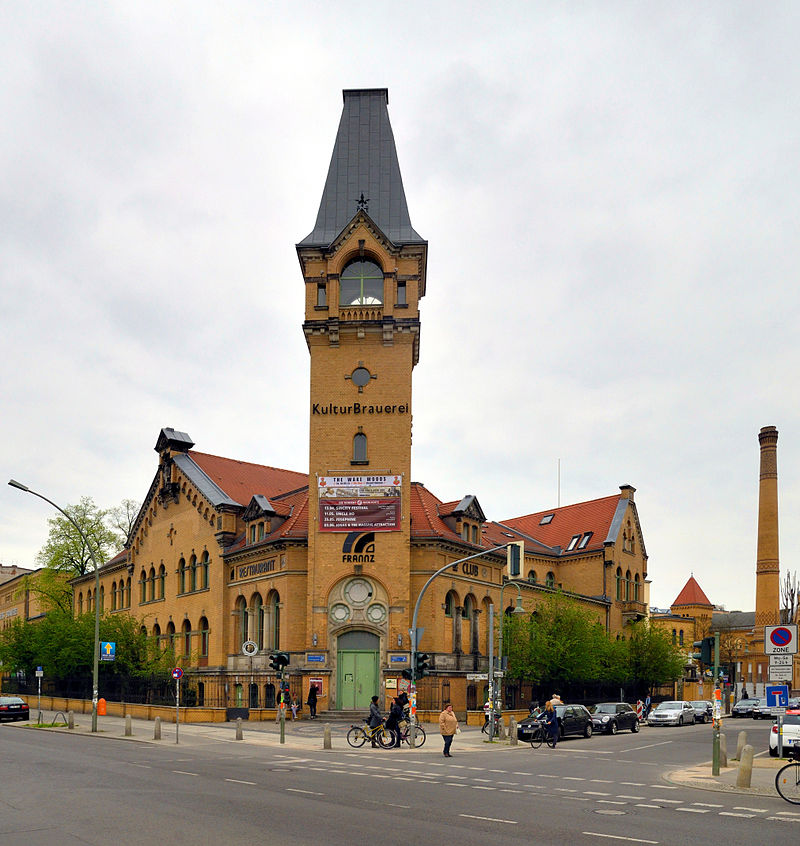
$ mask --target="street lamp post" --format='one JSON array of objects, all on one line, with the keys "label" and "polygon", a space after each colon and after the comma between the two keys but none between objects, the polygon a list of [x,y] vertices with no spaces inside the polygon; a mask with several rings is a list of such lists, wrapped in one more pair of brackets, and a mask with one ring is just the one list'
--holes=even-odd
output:
[{"label": "street lamp post", "polygon": [[67,512],[47,497],[12,479],[7,483],[13,487],[31,494],[45,501],[58,510],[76,529],[86,545],[94,567],[95,575],[95,588],[94,595],[95,617],[93,667],[93,687],[91,732],[97,732],[97,716],[100,648],[99,633],[100,610],[99,603],[99,593],[100,581],[98,564],[88,538],[79,525]]},{"label": "street lamp post", "polygon": [[[503,642],[505,618],[505,611],[503,603],[503,593],[506,586],[513,585],[517,588],[518,593],[515,607],[512,613],[517,614],[524,614],[525,611],[522,605],[522,597],[520,583],[513,581],[507,581],[501,586],[500,595],[500,614],[498,644],[498,665],[502,670]],[[489,679],[491,691],[489,720],[490,718],[490,729],[489,734],[492,741],[494,736],[494,724],[495,700],[499,698],[497,694],[501,686],[499,683],[495,688],[495,677],[494,668],[490,658]]]}]

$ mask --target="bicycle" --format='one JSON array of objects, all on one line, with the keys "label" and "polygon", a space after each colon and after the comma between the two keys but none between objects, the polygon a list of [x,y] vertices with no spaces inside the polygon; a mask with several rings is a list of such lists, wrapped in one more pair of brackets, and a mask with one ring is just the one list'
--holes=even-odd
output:
[{"label": "bicycle", "polygon": [[392,732],[386,728],[384,723],[382,723],[373,728],[366,726],[353,725],[347,733],[347,741],[353,748],[359,748],[365,744],[368,740],[372,742],[377,742],[380,747],[386,749],[390,748],[394,743],[394,737]]},{"label": "bicycle", "polygon": [[800,804],[800,748],[792,750],[792,754],[795,760],[789,763],[780,769],[776,775],[775,780],[776,789],[780,796],[786,801],[792,804]]},{"label": "bicycle", "polygon": [[[493,737],[499,737],[500,731],[500,727],[501,715],[495,712],[494,715],[494,728]],[[480,731],[485,734],[489,734],[489,718],[486,714],[484,723]]]},{"label": "bicycle", "polygon": [[[415,748],[418,748],[424,745],[426,738],[426,734],[421,725],[417,724],[416,727]],[[398,728],[400,735],[401,744],[404,740],[410,747],[411,745],[410,733],[412,724],[408,723],[404,728]]]},{"label": "bicycle", "polygon": [[543,724],[539,723],[535,729],[531,732],[530,744],[533,749],[538,749],[544,741],[549,748],[555,748],[556,744],[556,740]]}]

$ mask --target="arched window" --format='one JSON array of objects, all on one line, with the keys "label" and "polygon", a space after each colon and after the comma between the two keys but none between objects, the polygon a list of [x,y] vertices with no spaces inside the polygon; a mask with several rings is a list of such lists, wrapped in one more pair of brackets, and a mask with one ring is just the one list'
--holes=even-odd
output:
[{"label": "arched window", "polygon": [[182,626],[183,656],[188,658],[191,654],[191,644],[192,638],[190,620],[184,620]]},{"label": "arched window", "polygon": [[531,570],[528,574],[528,580],[533,583],[537,583],[537,575],[535,570]]},{"label": "arched window", "polygon": [[621,567],[617,567],[615,576],[616,586],[616,600],[621,601],[623,598],[623,580]]},{"label": "arched window", "polygon": [[155,640],[157,646],[160,646],[161,634],[161,629],[159,624],[155,623],[153,627],[153,637]]},{"label": "arched window", "polygon": [[77,608],[78,614],[83,614],[83,594],[81,591],[78,595],[77,604]]},{"label": "arched window", "polygon": [[190,560],[190,591],[197,591],[197,570],[198,566],[196,557],[193,553]]},{"label": "arched window", "polygon": [[340,305],[379,305],[383,303],[383,271],[378,265],[371,261],[359,259],[349,263],[345,268],[340,276]]},{"label": "arched window", "polygon": [[263,639],[263,605],[262,598],[260,593],[254,593],[250,600],[251,624],[249,634],[249,639],[255,642],[260,650],[264,648]]},{"label": "arched window", "polygon": [[165,585],[166,569],[164,564],[161,564],[159,569],[158,578],[158,599],[164,599],[165,593]]},{"label": "arched window", "polygon": [[353,437],[353,462],[367,462],[367,436],[360,432]]},{"label": "arched window", "polygon": [[140,575],[140,603],[145,603],[147,600],[147,577],[145,572],[143,568]]},{"label": "arched window", "polygon": [[152,602],[155,598],[155,568],[151,566],[149,573],[148,582],[148,599]]},{"label": "arched window", "polygon": [[104,604],[105,590],[104,585],[101,585],[99,593],[99,610],[101,614],[104,612]]},{"label": "arched window", "polygon": [[197,703],[200,707],[204,706],[205,702],[205,686],[204,682],[198,682],[197,687]]},{"label": "arched window", "polygon": [[200,658],[207,658],[209,653],[209,629],[207,617],[201,617],[199,622],[200,638]]},{"label": "arched window", "polygon": [[204,551],[201,560],[201,584],[203,589],[207,589],[209,586],[209,569],[210,559],[208,551]]},{"label": "arched window", "polygon": [[179,561],[178,573],[179,577],[179,586],[178,593],[182,594],[186,592],[186,579],[187,567],[185,559],[182,557]]},{"label": "arched window", "polygon": [[451,617],[455,614],[456,597],[454,592],[451,591],[447,593],[445,600],[445,606],[444,610],[447,617]]},{"label": "arched window", "polygon": [[555,588],[555,574],[551,571],[549,571],[546,576],[545,586],[549,588]]},{"label": "arched window", "polygon": [[239,596],[236,601],[235,610],[235,615],[237,620],[236,649],[237,653],[241,652],[242,644],[248,640],[248,619],[246,601],[243,596]]},{"label": "arched window", "polygon": [[625,601],[631,601],[632,584],[632,578],[630,570],[627,570],[625,578]]},{"label": "arched window", "polygon": [[111,601],[111,610],[114,611],[117,609],[117,583],[115,580],[112,584]]},{"label": "arched window", "polygon": [[634,600],[638,602],[640,599],[640,577],[637,572],[634,577],[634,597],[633,595]]},{"label": "arched window", "polygon": [[681,629],[679,632],[679,645],[682,646],[684,645],[684,630]]},{"label": "arched window", "polygon": [[280,648],[280,638],[281,634],[280,627],[280,598],[277,591],[271,591],[267,598],[267,608],[265,624],[265,648],[277,649]]},{"label": "arched window", "polygon": [[126,581],[126,602],[125,607],[130,609],[131,603],[131,591],[132,583],[130,575]]},{"label": "arched window", "polygon": [[464,610],[463,615],[467,622],[468,630],[468,644],[470,653],[478,653],[479,649],[478,634],[478,616],[476,610],[476,602],[475,597],[470,594],[464,599]]},{"label": "arched window", "polygon": [[677,631],[676,629],[672,629],[672,641],[673,645],[677,645]]},{"label": "arched window", "polygon": [[170,621],[167,626],[166,633],[167,643],[167,647],[171,652],[175,653],[175,627],[174,622]]}]

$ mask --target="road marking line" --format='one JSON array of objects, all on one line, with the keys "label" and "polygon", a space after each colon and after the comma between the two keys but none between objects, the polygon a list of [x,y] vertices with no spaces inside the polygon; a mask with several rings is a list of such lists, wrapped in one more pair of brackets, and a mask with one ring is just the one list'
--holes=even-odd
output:
[{"label": "road marking line", "polygon": [[498,781],[497,784],[502,784],[507,785],[516,786],[520,783],[515,782],[503,781]]},{"label": "road marking line", "polygon": [[618,794],[616,798],[623,799],[638,800],[642,800],[648,797],[646,797],[631,795]]},{"label": "road marking line", "polygon": [[710,803],[698,802],[694,802],[693,805],[698,806],[713,808],[720,808],[725,806],[721,804]]},{"label": "road marking line", "polygon": [[748,811],[756,813],[766,813],[768,809],[753,808],[749,807],[741,806],[734,806],[734,810],[741,811]]},{"label": "road marking line", "polygon": [[518,821],[497,818],[493,818],[481,816],[466,814],[460,814],[459,816],[466,818],[476,819],[486,821],[496,822],[510,824],[518,824]]},{"label": "road marking line", "polygon": [[605,783],[609,784],[614,783],[610,780],[598,779],[590,779],[590,782],[595,783]]},{"label": "road marking line", "polygon": [[478,782],[483,782],[490,783],[494,780],[491,779],[487,779],[477,778],[474,780]]},{"label": "road marking line", "polygon": [[645,784],[644,783],[624,782],[619,783],[624,786],[645,786]]},{"label": "road marking line", "polygon": [[507,792],[516,794],[520,794],[524,793],[524,791],[512,789],[513,788],[499,788],[500,792]]},{"label": "road marking line", "polygon": [[192,776],[197,776],[200,774],[196,773],[181,771],[171,771],[175,774],[180,774]]},{"label": "road marking line", "polygon": [[610,796],[611,794],[603,792],[591,791],[584,791],[584,793],[588,795],[605,796]]},{"label": "road marking line", "polygon": [[672,790],[676,790],[677,788],[676,786],[656,784],[652,784],[648,787],[659,789]]},{"label": "road marking line", "polygon": [[637,803],[636,806],[637,807],[656,809],[659,809],[663,806],[654,804]]},{"label": "road marking line", "polygon": [[540,774],[539,777],[542,778],[550,778],[557,779],[562,777],[556,775]]},{"label": "road marking line", "polygon": [[780,821],[792,823],[800,823],[800,819],[794,818],[788,818],[784,816],[772,816],[766,818],[769,820]]},{"label": "road marking line", "polygon": [[132,766],[134,766],[142,768],[153,768],[149,765],[148,765],[133,763]]},{"label": "road marking line", "polygon": [[576,789],[564,788],[556,788],[554,790],[557,792],[578,793]]},{"label": "road marking line", "polygon": [[467,787],[467,785],[458,783],[455,783],[445,782],[444,785],[447,786],[463,788]]},{"label": "road marking line", "polygon": [[594,836],[603,838],[619,840],[628,842],[632,842],[650,844],[658,844],[659,841],[648,840],[636,838],[586,831],[581,833],[588,836]]},{"label": "road marking line", "polygon": [[469,785],[473,788],[471,789],[488,790],[496,790],[496,788],[492,787],[485,786],[479,785]]},{"label": "road marking line", "polygon": [[639,751],[639,750],[651,748],[663,745],[667,745],[672,743],[672,741],[666,741],[662,742],[656,743],[638,747],[633,747],[625,750],[626,752],[635,751]]},{"label": "road marking line", "polygon": [[693,808],[687,807],[679,807],[674,809],[677,811],[704,814],[711,812],[706,809]]},{"label": "road marking line", "polygon": [[626,805],[628,803],[624,801],[611,800],[605,799],[597,800],[599,804]]},{"label": "road marking line", "polygon": [[296,792],[304,794],[314,795],[321,796],[325,795],[324,793],[306,790],[294,788],[284,788],[290,792]]},{"label": "road marking line", "polygon": [[583,781],[587,780],[585,778],[581,777],[563,777],[563,780]]},{"label": "road marking line", "polygon": [[681,800],[664,799],[660,798],[657,801],[663,804],[681,804]]},{"label": "road marking line", "polygon": [[756,816],[755,814],[728,812],[723,811],[718,813],[720,814],[718,815],[725,816],[744,818],[752,818]]},{"label": "road marking line", "polygon": [[794,812],[784,811],[780,811],[782,812],[776,812],[778,815],[783,816],[800,816],[800,813]]},{"label": "road marking line", "polygon": [[256,785],[256,783],[251,781],[247,781],[235,779],[226,778],[225,781],[228,782],[249,785]]}]

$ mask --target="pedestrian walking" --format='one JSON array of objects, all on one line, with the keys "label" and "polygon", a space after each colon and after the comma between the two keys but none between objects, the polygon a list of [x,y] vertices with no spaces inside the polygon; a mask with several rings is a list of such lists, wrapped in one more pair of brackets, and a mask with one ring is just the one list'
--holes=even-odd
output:
[{"label": "pedestrian walking", "polygon": [[440,732],[443,738],[444,746],[443,756],[448,757],[452,757],[450,750],[453,738],[460,730],[458,725],[458,721],[453,711],[452,704],[447,703],[439,716],[439,724]]},{"label": "pedestrian walking", "polygon": [[[377,695],[373,695],[371,699],[368,722],[368,727],[371,729],[376,729],[383,721],[383,720],[380,708],[378,704],[379,698]],[[373,733],[371,740],[371,744],[374,748],[378,746],[378,744]]]},{"label": "pedestrian walking", "polygon": [[394,739],[393,748],[400,748],[401,744],[401,738],[400,723],[403,719],[403,710],[399,702],[398,698],[393,698],[389,714],[385,724],[386,728],[391,731]]},{"label": "pedestrian walking", "polygon": [[316,719],[317,695],[317,688],[315,684],[311,684],[310,686],[306,704],[309,706],[310,715],[310,719]]},{"label": "pedestrian walking", "polygon": [[557,714],[551,699],[546,704],[544,717],[546,730],[551,734],[553,748],[556,747],[560,734]]}]

